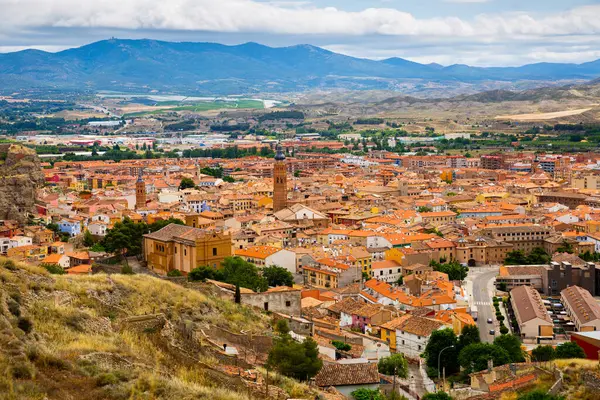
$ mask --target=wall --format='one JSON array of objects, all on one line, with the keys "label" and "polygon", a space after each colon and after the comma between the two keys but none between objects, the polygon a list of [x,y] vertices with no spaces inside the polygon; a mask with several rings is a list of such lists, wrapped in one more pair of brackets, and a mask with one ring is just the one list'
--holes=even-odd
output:
[{"label": "wall", "polygon": [[275,292],[253,293],[241,293],[241,300],[242,304],[253,306],[265,310],[282,313],[288,315],[297,316],[301,316],[301,294],[300,290],[290,290]]}]

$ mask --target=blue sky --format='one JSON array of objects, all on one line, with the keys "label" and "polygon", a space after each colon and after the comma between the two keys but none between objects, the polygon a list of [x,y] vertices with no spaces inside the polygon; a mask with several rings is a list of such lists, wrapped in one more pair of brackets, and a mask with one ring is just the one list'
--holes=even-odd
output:
[{"label": "blue sky", "polygon": [[457,63],[484,66],[503,66],[539,62],[584,62],[600,59],[600,0],[282,0],[0,0],[0,9],[6,17],[0,25],[0,53],[30,48],[57,51],[110,37],[129,38],[147,38],[180,41],[212,41],[227,44],[235,44],[252,41],[274,46],[283,46],[308,43],[353,56],[377,59],[400,57],[423,63],[435,62],[446,65]]}]

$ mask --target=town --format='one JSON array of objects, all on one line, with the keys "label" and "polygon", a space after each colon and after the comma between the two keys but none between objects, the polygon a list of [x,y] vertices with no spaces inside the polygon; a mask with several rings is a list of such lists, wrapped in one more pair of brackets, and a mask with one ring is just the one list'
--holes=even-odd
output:
[{"label": "town", "polygon": [[[559,365],[561,359],[599,360],[600,343],[600,270],[595,267],[600,258],[600,155],[589,152],[566,153],[532,151],[509,144],[510,151],[437,151],[430,137],[414,135],[403,140],[348,132],[329,139],[318,134],[302,133],[275,140],[207,133],[160,139],[151,135],[102,134],[98,132],[77,137],[27,133],[0,144],[2,179],[0,217],[0,251],[9,261],[39,266],[58,279],[125,275],[141,279],[156,279],[224,298],[272,319],[271,327],[250,337],[225,331],[215,323],[205,337],[224,364],[237,365],[241,353],[253,352],[253,363],[244,355],[248,381],[258,379],[251,371],[264,366],[305,382],[323,398],[407,399],[501,399],[511,393],[573,394],[582,388],[568,386]],[[588,398],[593,398],[600,376],[594,367],[577,373]],[[312,361],[297,359],[304,369],[289,364],[293,347],[314,345]],[[90,152],[43,156],[39,146],[80,146]],[[474,134],[447,133],[444,143],[474,139]],[[275,112],[272,121],[286,129],[292,116]],[[113,130],[122,125],[99,122],[93,125]],[[161,305],[156,303],[145,314],[155,318]],[[127,152],[142,156],[111,159],[117,153]],[[268,369],[262,386],[269,388]]]}]

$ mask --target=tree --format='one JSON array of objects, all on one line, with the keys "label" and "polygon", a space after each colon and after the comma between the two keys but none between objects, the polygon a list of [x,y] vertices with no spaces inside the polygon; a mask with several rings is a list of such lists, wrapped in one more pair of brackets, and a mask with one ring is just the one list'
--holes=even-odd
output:
[{"label": "tree", "polygon": [[[438,371],[438,358],[442,350],[446,348],[442,353],[440,359],[440,368],[445,368],[446,374],[449,375],[459,371],[458,354],[457,349],[458,341],[456,336],[452,329],[448,328],[447,329],[437,330],[432,333],[425,349],[424,354],[428,368]],[[454,346],[454,348],[448,348],[449,346]]]},{"label": "tree", "polygon": [[229,176],[225,176],[224,178],[223,176],[223,181],[230,183],[236,182],[235,181],[235,179],[233,177]]},{"label": "tree", "polygon": [[510,362],[510,356],[508,352],[502,348],[496,345],[487,343],[475,343],[468,346],[461,350],[458,358],[461,368],[462,366],[467,374],[468,374],[486,369],[488,366],[488,360],[492,358],[494,366],[504,365]]},{"label": "tree", "polygon": [[103,241],[103,245],[106,250],[121,255],[125,254],[126,255],[136,256],[141,253],[143,236],[147,231],[147,226],[144,222],[136,223],[127,217],[122,221],[117,222],[112,229],[109,229]]},{"label": "tree", "polygon": [[446,393],[441,391],[440,391],[436,393],[427,393],[424,397],[423,395],[422,400],[452,400],[452,397]]},{"label": "tree", "polygon": [[553,347],[549,345],[544,345],[536,347],[532,351],[532,361],[543,362],[550,361],[555,359],[555,352]]},{"label": "tree", "polygon": [[289,334],[280,334],[269,352],[267,362],[267,366],[276,370],[283,375],[294,378],[298,380],[306,380],[315,376],[322,367],[323,362],[319,357],[318,345],[312,338],[308,337],[301,343],[294,341]]},{"label": "tree", "polygon": [[330,343],[338,350],[343,351],[350,351],[352,347],[350,344],[340,341],[334,340]]},{"label": "tree", "polygon": [[241,293],[240,288],[238,283],[235,288],[234,301],[237,304],[241,304]]},{"label": "tree", "polygon": [[530,392],[522,394],[518,396],[517,400],[564,400],[564,397],[550,394],[545,391],[541,390],[535,390]]},{"label": "tree", "polygon": [[402,378],[406,378],[408,374],[408,363],[403,354],[399,353],[395,353],[388,357],[385,357],[379,360],[378,365],[378,369],[379,373],[386,375],[395,375]]},{"label": "tree", "polygon": [[206,266],[201,266],[191,270],[188,274],[188,281],[197,281],[204,282],[208,279],[215,280],[220,280],[216,277],[220,277],[217,271],[210,267]]},{"label": "tree", "polygon": [[432,208],[425,206],[421,206],[417,208],[417,210],[419,213],[432,212]]},{"label": "tree", "polygon": [[460,335],[458,339],[458,351],[459,351],[471,344],[480,343],[480,335],[479,328],[475,325],[465,325],[462,330]]},{"label": "tree", "polygon": [[551,257],[541,248],[534,248],[530,254],[526,256],[523,251],[519,250],[515,250],[508,253],[504,263],[507,265],[533,265],[546,264],[551,261]]},{"label": "tree", "polygon": [[169,271],[167,274],[168,277],[181,277],[182,275],[181,271],[180,271],[176,269]]},{"label": "tree", "polygon": [[93,237],[89,230],[86,230],[83,236],[83,243],[85,247],[91,247],[93,246],[95,242]]},{"label": "tree", "polygon": [[194,181],[190,178],[184,177],[186,178],[182,178],[182,179],[179,186],[179,190],[182,190],[195,187],[195,185]]},{"label": "tree", "polygon": [[166,220],[158,220],[152,224],[148,225],[148,230],[150,233],[155,232],[171,224],[185,225],[185,223],[181,220],[177,218],[170,218]]},{"label": "tree", "polygon": [[580,358],[585,358],[586,356],[584,351],[577,343],[571,342],[566,342],[557,346],[555,350],[555,357],[559,359]]},{"label": "tree", "polygon": [[351,392],[350,394],[354,400],[386,400],[385,396],[377,389],[361,388]]},{"label": "tree", "polygon": [[250,289],[254,291],[261,292],[268,290],[268,284],[266,279],[258,274],[258,270],[256,266],[238,257],[227,257],[222,263],[222,268],[220,272],[222,275],[222,280],[227,283]]},{"label": "tree", "polygon": [[280,319],[276,322],[274,331],[281,335],[289,334],[290,330],[289,325],[286,319]]},{"label": "tree", "polygon": [[268,285],[273,287],[278,286],[287,286],[291,287],[294,281],[293,276],[287,269],[274,265],[270,266],[262,269],[262,275],[267,281]]},{"label": "tree", "polygon": [[457,261],[452,261],[448,263],[441,264],[436,262],[432,260],[430,264],[434,269],[434,270],[439,272],[446,273],[450,280],[461,280],[461,281],[465,279],[468,273],[468,267],[464,267]]},{"label": "tree", "polygon": [[521,348],[521,342],[517,336],[510,334],[503,334],[495,338],[493,343],[498,346],[506,350],[510,357],[510,362],[517,363],[524,362],[525,358],[523,352]]}]

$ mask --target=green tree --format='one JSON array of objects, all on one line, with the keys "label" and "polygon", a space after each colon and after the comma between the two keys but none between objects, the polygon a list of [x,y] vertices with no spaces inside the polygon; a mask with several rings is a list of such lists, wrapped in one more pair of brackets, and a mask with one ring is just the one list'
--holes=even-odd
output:
[{"label": "green tree", "polygon": [[230,183],[236,182],[235,181],[235,179],[233,177],[229,176],[225,176],[224,178],[223,176],[223,181]]},{"label": "green tree", "polygon": [[113,228],[108,230],[103,241],[103,246],[108,252],[112,252],[120,255],[133,256],[137,256],[141,253],[143,236],[148,230],[147,226],[144,222],[136,223],[127,217],[123,220],[116,223]]},{"label": "green tree", "polygon": [[488,366],[488,360],[492,359],[495,366],[499,366],[504,365],[510,362],[510,356],[508,352],[502,348],[496,345],[487,343],[475,343],[468,346],[461,350],[458,358],[461,368],[462,366],[467,374],[468,374],[486,369]]},{"label": "green tree", "polygon": [[93,237],[89,230],[86,230],[83,237],[83,242],[84,246],[88,247],[92,247],[93,246],[95,242]]},{"label": "green tree", "polygon": [[340,341],[334,340],[330,343],[338,350],[343,351],[350,351],[352,347],[350,344]]},{"label": "green tree", "polygon": [[430,393],[424,394],[426,395],[422,397],[422,400],[452,400],[452,397],[448,394],[444,392],[440,391],[436,393]]},{"label": "green tree", "polygon": [[458,338],[458,352],[469,345],[476,343],[480,343],[480,335],[479,328],[475,325],[465,325],[462,330],[460,335]]},{"label": "green tree", "polygon": [[267,281],[268,285],[272,287],[281,286],[287,286],[292,287],[294,282],[293,276],[287,269],[274,265],[270,266],[262,269],[262,275]]},{"label": "green tree", "polygon": [[510,334],[504,334],[495,338],[493,343],[507,351],[510,357],[510,362],[517,363],[524,362],[525,360],[523,351],[521,347],[521,342],[517,336]]},{"label": "green tree", "polygon": [[194,181],[190,178],[184,177],[186,178],[182,178],[179,186],[179,190],[182,190],[195,187],[195,185]]},{"label": "green tree", "polygon": [[421,206],[417,208],[417,212],[421,213],[432,212],[432,208],[425,206]]},{"label": "green tree", "polygon": [[170,218],[166,220],[158,220],[152,224],[148,225],[148,231],[152,233],[157,231],[171,224],[184,225],[186,224],[181,220],[177,218]]},{"label": "green tree", "polygon": [[[432,333],[425,349],[424,354],[428,368],[438,371],[438,358],[442,350],[445,349],[441,355],[440,360],[440,369],[445,367],[447,376],[453,374],[459,371],[458,354],[457,350],[458,340],[452,329],[448,328],[447,329],[437,330]],[[450,346],[455,346],[452,348],[446,348]]]},{"label": "green tree", "polygon": [[385,396],[377,389],[361,388],[351,392],[350,394],[354,400],[386,400]]},{"label": "green tree", "polygon": [[555,350],[555,357],[559,359],[580,358],[585,358],[586,356],[584,351],[577,343],[571,342],[566,342],[557,346]]},{"label": "green tree", "polygon": [[381,374],[388,375],[395,375],[402,378],[406,378],[408,374],[408,363],[403,354],[399,353],[395,353],[388,357],[385,357],[379,360],[378,365],[378,370]]},{"label": "green tree", "polygon": [[539,362],[551,361],[551,360],[555,359],[555,352],[553,347],[549,345],[541,345],[543,346],[538,346],[532,350],[532,360]]},{"label": "green tree", "polygon": [[261,292],[268,290],[268,284],[266,279],[258,274],[258,270],[256,266],[238,257],[227,257],[222,263],[222,268],[220,272],[222,275],[222,280],[227,283],[250,289],[254,291]]},{"label": "green tree", "polygon": [[385,396],[377,389],[361,388],[351,392],[350,394],[354,400],[386,400]]},{"label": "green tree", "polygon": [[315,376],[322,367],[323,362],[319,357],[318,345],[312,338],[308,337],[301,343],[294,341],[289,334],[280,334],[269,352],[267,362],[267,366],[276,370],[283,375],[304,381]]},{"label": "green tree", "polygon": [[450,280],[461,280],[461,281],[465,279],[469,271],[468,267],[464,267],[457,261],[452,261],[448,263],[441,264],[436,262],[432,260],[430,264],[434,269],[434,270],[439,272],[446,273]]},{"label": "green tree", "polygon": [[181,277],[183,275],[180,270],[175,269],[170,271],[167,274],[168,277]]},{"label": "green tree", "polygon": [[289,325],[286,319],[278,319],[276,322],[274,330],[279,334],[282,335],[289,334],[290,330]]},{"label": "green tree", "polygon": [[201,266],[191,270],[188,274],[188,281],[195,281],[204,282],[208,279],[213,280],[221,280],[217,278],[222,278],[219,273],[219,272],[212,268],[207,266]]}]

